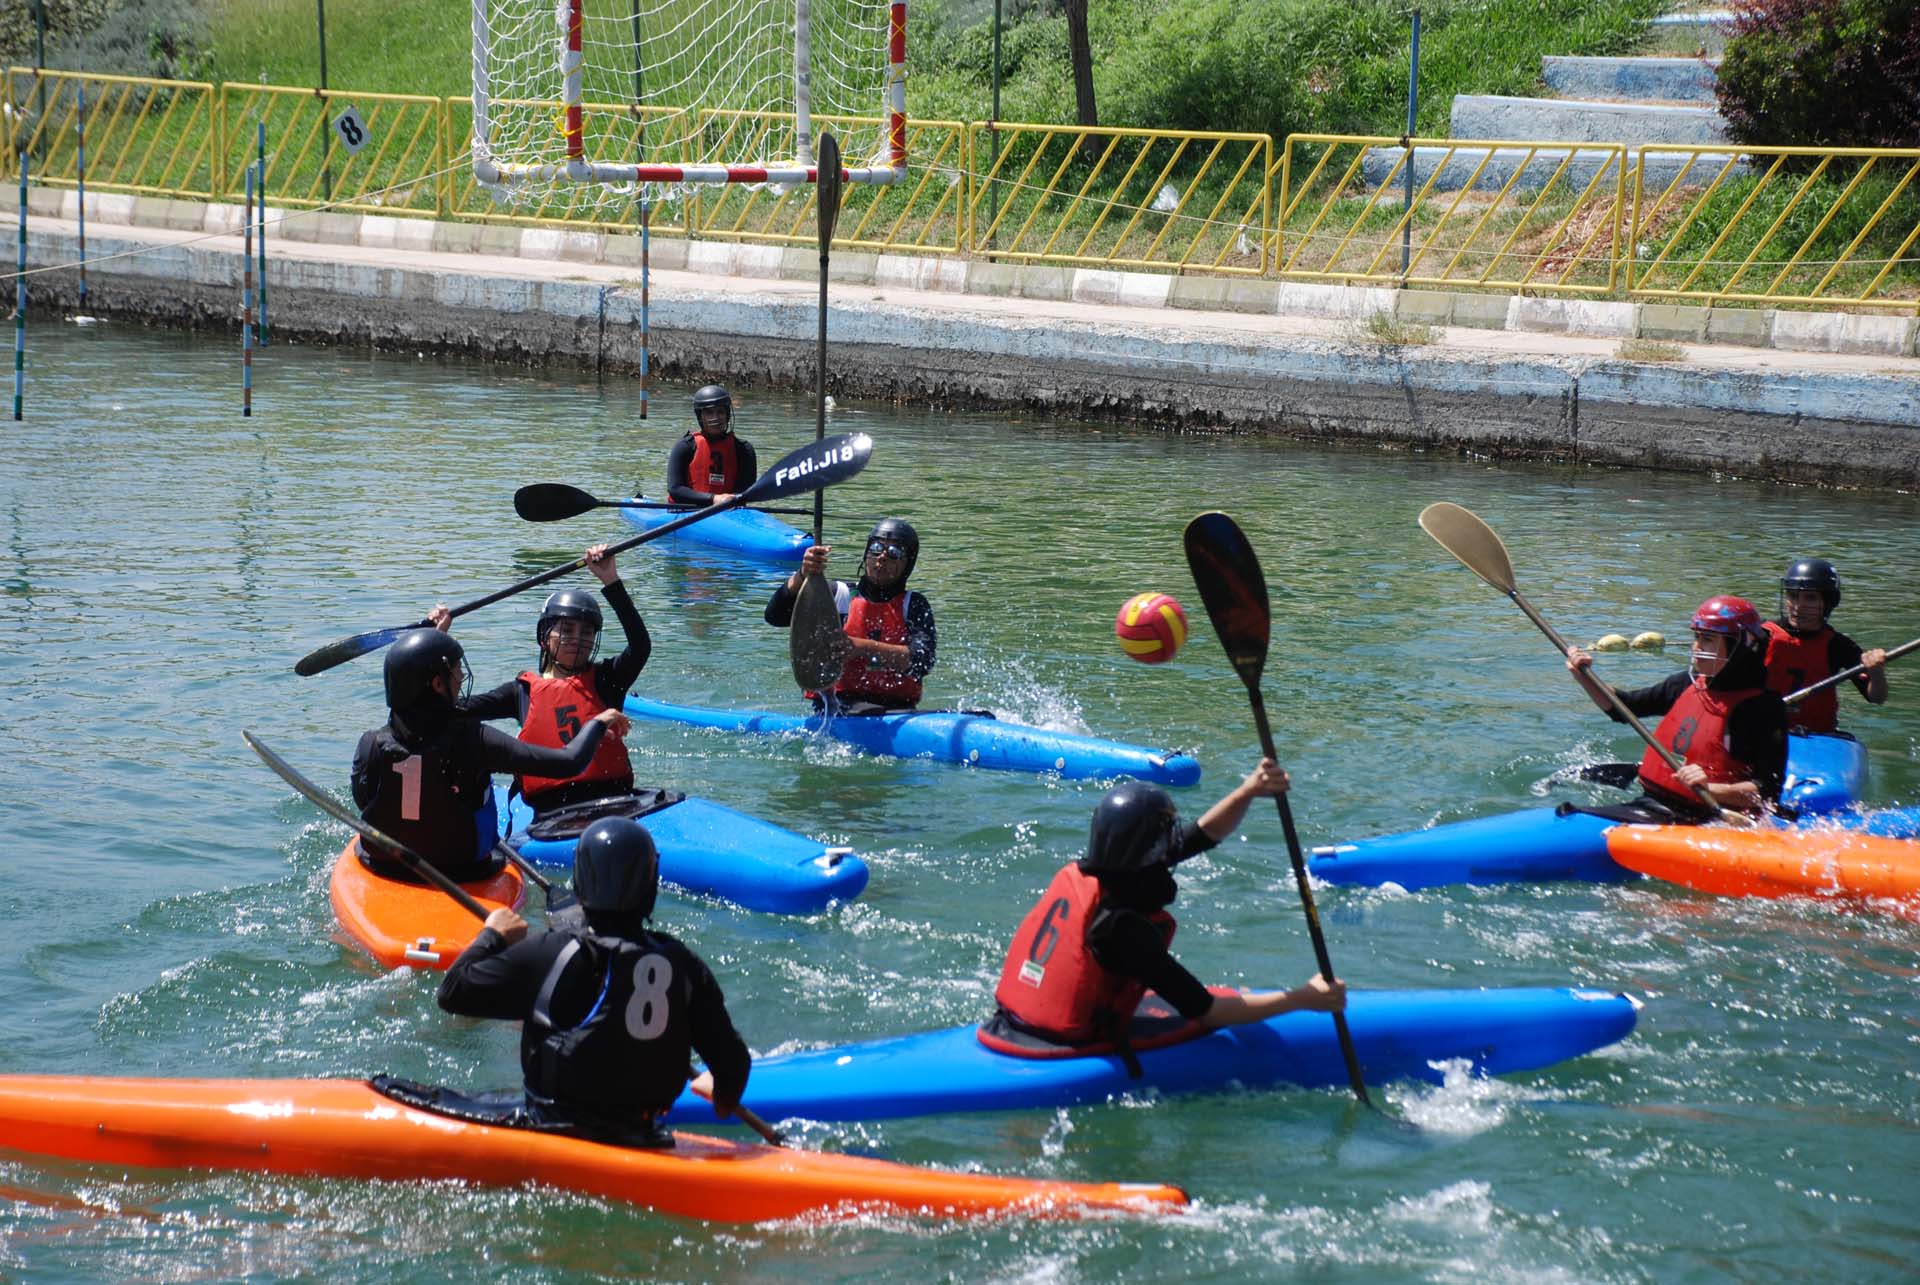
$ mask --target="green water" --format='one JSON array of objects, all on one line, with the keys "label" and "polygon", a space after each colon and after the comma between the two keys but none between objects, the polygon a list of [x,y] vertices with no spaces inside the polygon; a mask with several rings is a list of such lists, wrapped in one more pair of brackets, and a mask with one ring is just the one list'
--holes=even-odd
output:
[{"label": "green water", "polygon": [[[1402,1130],[1356,1110],[1341,1092],[1279,1092],[804,1130],[807,1141],[946,1167],[1181,1183],[1197,1200],[1179,1219],[955,1226],[906,1220],[720,1229],[550,1193],[150,1173],[0,1159],[0,1276],[63,1279],[574,1277],[1091,1280],[1128,1277],[1404,1279],[1896,1278],[1920,1258],[1920,1008],[1912,924],[1820,905],[1728,901],[1645,885],[1320,892],[1334,962],[1356,986],[1590,985],[1647,996],[1638,1031],[1625,1044],[1531,1076],[1383,1090]],[[474,1086],[515,1080],[514,1032],[440,1015],[427,977],[383,974],[333,939],[325,876],[345,833],[291,794],[240,746],[243,726],[337,789],[358,732],[382,719],[377,659],[299,680],[290,663],[318,643],[487,592],[623,530],[610,518],[533,528],[512,517],[511,492],[529,480],[568,481],[609,497],[660,472],[678,417],[639,424],[630,385],[277,345],[261,358],[257,418],[241,420],[232,346],[109,326],[86,332],[45,324],[32,332],[30,404],[0,475],[0,794],[8,800],[0,1071],[268,1077],[399,1073]],[[1744,592],[1771,612],[1779,567],[1803,552],[1833,556],[1848,578],[1839,624],[1869,645],[1902,642],[1919,624],[1920,500],[1677,477],[872,408],[835,417],[875,436],[873,465],[828,504],[851,514],[906,513],[924,534],[917,584],[938,609],[941,649],[928,700],[1196,751],[1210,776],[1182,805],[1202,809],[1257,752],[1244,694],[1205,626],[1180,553],[1183,522],[1209,506],[1233,511],[1262,555],[1276,613],[1266,686],[1308,844],[1492,813],[1537,801],[1556,767],[1638,752],[1577,693],[1545,639],[1415,528],[1421,506],[1450,498],[1494,523],[1532,600],[1572,638],[1682,628],[1691,605],[1714,591]],[[639,773],[861,850],[873,881],[858,904],[813,919],[758,917],[668,893],[660,917],[711,962],[756,1053],[968,1022],[984,1014],[1006,936],[1056,865],[1074,856],[1101,786],[853,757],[803,744],[640,725],[632,740]],[[650,545],[621,560],[657,645],[639,689],[662,697],[770,708],[793,702],[782,635],[759,622],[775,572]],[[1313,970],[1275,821],[1257,810],[1239,837],[1184,869],[1179,954],[1208,980],[1291,985]],[[1920,666],[1895,671],[1889,707],[1845,698],[1845,719],[1871,746],[1874,801],[1920,797]],[[1129,663],[1110,638],[1113,611],[1143,588],[1174,592],[1195,612],[1195,637],[1171,665]],[[535,596],[460,621],[480,682],[491,685],[529,661]],[[803,403],[747,393],[738,424],[768,462],[811,434]],[[1680,648],[1602,659],[1616,681],[1642,684],[1685,662]],[[840,521],[828,531],[850,548],[864,526]]]}]

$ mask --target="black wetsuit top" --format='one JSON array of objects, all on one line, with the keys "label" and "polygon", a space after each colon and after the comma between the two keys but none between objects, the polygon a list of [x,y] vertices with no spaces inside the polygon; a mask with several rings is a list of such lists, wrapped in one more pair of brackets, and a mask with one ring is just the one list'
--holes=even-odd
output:
[{"label": "black wetsuit top", "polygon": [[[1779,694],[1764,689],[1735,708],[1728,717],[1728,752],[1751,767],[1763,798],[1777,802],[1787,772],[1787,713]],[[1687,671],[1678,671],[1657,683],[1640,689],[1615,689],[1625,707],[1642,718],[1666,714],[1693,681]],[[1608,714],[1615,722],[1626,722],[1617,711],[1609,708]],[[1764,675],[1750,685],[1763,687]]]},{"label": "black wetsuit top", "polygon": [[[730,1020],[721,988],[704,962],[687,946],[667,934],[636,925],[621,935],[646,951],[664,956],[671,964],[670,1014],[653,1038],[642,1040],[631,1034],[630,1014],[613,1013],[605,1027],[611,1038],[625,1039],[646,1070],[631,1087],[632,1098],[615,1106],[605,1101],[606,1085],[579,1084],[580,1094],[570,1094],[564,1061],[557,1073],[552,1058],[543,1059],[541,1047],[553,1032],[577,1028],[605,997],[607,984],[586,950],[576,952],[561,972],[546,1005],[550,1026],[531,1020],[552,967],[575,933],[551,932],[510,945],[498,933],[484,928],[448,971],[437,993],[443,1010],[464,1016],[521,1021],[521,1061],[531,1103],[543,1108],[547,1119],[589,1116],[580,1123],[618,1122],[620,1115],[635,1121],[669,1109],[688,1079],[687,1047],[697,1051],[713,1074],[717,1102],[737,1103],[747,1083],[752,1056]],[[575,1063],[572,1072],[586,1081],[594,1068]],[[596,1105],[571,1111],[576,1096]]]},{"label": "black wetsuit top", "polygon": [[[1102,885],[1101,903],[1086,930],[1086,942],[1093,959],[1108,972],[1140,981],[1190,1021],[1198,1021],[1209,1012],[1215,1000],[1203,983],[1173,957],[1159,930],[1147,916],[1171,903],[1174,888],[1171,870],[1163,866],[1135,874],[1107,874],[1098,876]],[[1183,819],[1173,836],[1175,863],[1218,846],[1194,821]]]},{"label": "black wetsuit top", "polygon": [[[695,445],[692,435],[683,435],[670,450],[667,465],[667,496],[673,503],[704,506],[712,503],[712,494],[692,487],[689,476]],[[758,479],[756,449],[747,441],[734,433],[735,453],[741,476],[736,493],[745,490]],[[643,484],[637,491],[644,495],[646,488]]]}]

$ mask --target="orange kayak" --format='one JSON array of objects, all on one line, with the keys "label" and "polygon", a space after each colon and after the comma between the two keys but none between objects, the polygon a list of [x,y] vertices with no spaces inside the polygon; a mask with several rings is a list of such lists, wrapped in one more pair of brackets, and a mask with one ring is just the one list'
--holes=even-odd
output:
[{"label": "orange kayak", "polygon": [[1713,827],[1618,825],[1606,833],[1606,843],[1613,860],[1635,871],[1707,892],[1736,896],[1778,896],[1805,895],[1858,899],[1920,900],[1920,842],[1833,829],[1738,830]]},{"label": "orange kayak", "polygon": [[1083,1210],[1163,1211],[1186,1204],[1185,1192],[1168,1185],[1080,1183],[937,1171],[866,1158],[734,1142],[698,1134],[676,1133],[673,1149],[631,1149],[557,1135],[463,1121],[405,1106],[357,1080],[217,1080],[0,1075],[0,1147],[33,1155],[117,1166],[255,1171],[292,1175],[384,1180],[459,1180],[490,1186],[538,1184],[641,1205],[665,1213],[724,1222],[752,1222],[824,1214],[847,1216],[868,1211],[953,1218],[1005,1212],[1067,1218]]},{"label": "orange kayak", "polygon": [[[351,840],[335,863],[330,885],[331,901],[338,920],[348,936],[387,968],[411,967],[445,970],[480,931],[481,921],[439,889],[424,883],[410,883],[376,874],[359,862],[357,838]],[[502,907],[518,909],[524,901],[524,883],[519,871],[509,864],[491,879],[461,885],[489,910]]]}]

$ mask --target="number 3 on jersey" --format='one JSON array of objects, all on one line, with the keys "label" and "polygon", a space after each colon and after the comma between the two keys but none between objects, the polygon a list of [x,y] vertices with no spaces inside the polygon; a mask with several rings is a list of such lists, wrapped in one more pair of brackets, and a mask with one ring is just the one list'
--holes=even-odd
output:
[{"label": "number 3 on jersey", "polygon": [[626,1030],[634,1039],[643,1041],[658,1038],[667,1028],[670,1015],[670,1000],[668,989],[673,979],[671,963],[665,956],[650,952],[636,962],[632,978],[633,992],[625,1011]]}]

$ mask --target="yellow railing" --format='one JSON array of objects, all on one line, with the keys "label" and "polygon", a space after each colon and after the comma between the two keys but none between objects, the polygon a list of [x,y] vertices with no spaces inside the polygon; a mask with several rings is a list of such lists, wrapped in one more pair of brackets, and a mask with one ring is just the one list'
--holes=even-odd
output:
[{"label": "yellow railing", "polygon": [[1920,149],[1801,149],[1724,146],[1651,145],[1642,149],[1634,196],[1629,291],[1634,296],[1745,303],[1793,302],[1913,310],[1920,277]]},{"label": "yellow railing", "polygon": [[1294,134],[1287,139],[1280,173],[1281,209],[1275,255],[1283,278],[1582,294],[1608,294],[1616,284],[1629,162],[1625,148],[1615,145],[1413,139],[1411,152],[1397,138]]},{"label": "yellow railing", "polygon": [[[1426,139],[1297,134],[1278,148],[1267,134],[912,120],[906,180],[892,185],[847,185],[834,241],[843,247],[1166,272],[1725,303],[1846,306],[1920,312],[1920,149],[1797,149]],[[236,200],[264,129],[270,204],[621,232],[637,227],[639,191],[579,185],[536,198],[498,200],[472,178],[468,99],[165,80],[13,68],[4,73],[5,173],[25,154],[35,182],[71,187],[79,178],[78,127],[84,100],[87,184],[98,191]],[[587,103],[587,149],[595,160],[688,159],[723,138],[746,156],[791,123],[765,113]],[[651,228],[699,239],[807,246],[815,239],[814,189],[729,185],[652,190]],[[331,125],[351,105],[367,126],[368,144],[350,154]],[[820,117],[853,137],[878,120]],[[559,103],[515,103],[542,119]]]},{"label": "yellow railing", "polygon": [[1268,173],[1272,166],[1272,139],[1263,134],[1038,125],[1003,123],[969,126],[975,175],[967,207],[971,249],[996,259],[1112,267],[1194,270],[1237,275],[1265,275],[1271,227]]}]

